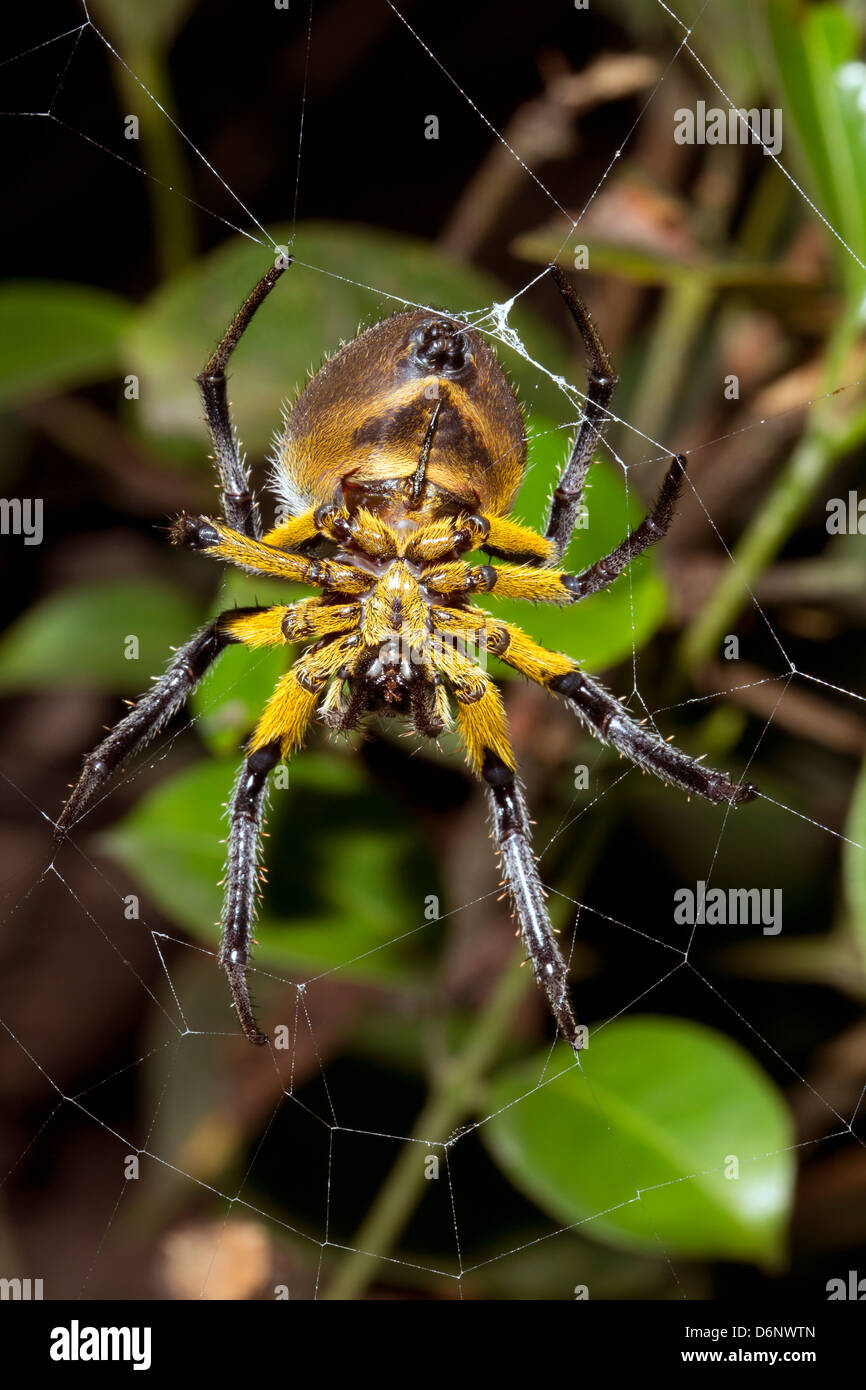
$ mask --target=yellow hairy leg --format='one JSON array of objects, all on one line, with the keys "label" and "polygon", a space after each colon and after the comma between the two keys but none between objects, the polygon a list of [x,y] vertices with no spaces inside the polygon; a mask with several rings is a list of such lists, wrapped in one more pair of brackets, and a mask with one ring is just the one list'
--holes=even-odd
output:
[{"label": "yellow hairy leg", "polygon": [[261,612],[249,614],[225,615],[220,623],[220,630],[228,634],[235,640],[253,648],[286,644],[286,639],[283,629],[283,623],[290,610],[289,606],[275,606]]},{"label": "yellow hairy leg", "polygon": [[471,566],[461,559],[432,566],[424,570],[422,577],[425,586],[436,593],[451,596],[463,596],[487,591],[494,567],[489,565]]},{"label": "yellow hairy leg", "polygon": [[407,558],[428,562],[444,557],[455,547],[460,551],[475,549],[487,551],[508,560],[537,566],[545,564],[554,557],[553,544],[530,528],[509,517],[499,517],[482,514],[441,519],[420,530],[405,543],[404,552]]},{"label": "yellow hairy leg", "polygon": [[230,633],[234,639],[252,648],[280,645],[352,630],[357,627],[360,616],[360,605],[356,603],[343,605],[325,605],[319,598],[307,598],[290,605],[276,606],[260,613],[227,615],[221,624],[221,630]]},{"label": "yellow hairy leg", "polygon": [[486,751],[494,752],[512,770],[515,764],[507,732],[503,705],[500,693],[491,679],[464,655],[446,646],[434,653],[433,665],[446,677],[456,696],[458,722],[469,762],[476,774],[481,775]]},{"label": "yellow hairy leg", "polygon": [[[204,518],[195,523],[199,535],[193,547],[208,556],[228,561],[252,572],[355,594],[366,592],[373,585],[371,576],[354,566],[330,560],[319,560],[282,551],[234,530],[221,521]],[[186,518],[175,525],[175,534],[183,542]]]},{"label": "yellow hairy leg", "polygon": [[522,674],[544,686],[548,686],[554,678],[578,668],[578,664],[570,657],[551,651],[536,642],[517,626],[488,617],[482,639],[489,651]]},{"label": "yellow hairy leg", "polygon": [[514,560],[523,560],[542,564],[553,558],[555,553],[553,543],[540,535],[535,531],[510,517],[485,516],[490,526],[489,535],[480,543],[482,548]]},{"label": "yellow hairy leg", "polygon": [[253,752],[274,742],[279,742],[283,760],[301,744],[323,690],[330,678],[351,661],[357,650],[357,640],[349,636],[335,641],[320,651],[309,651],[281,678],[267,704],[250,740],[249,751]]},{"label": "yellow hairy leg", "polygon": [[424,573],[423,578],[427,587],[437,593],[454,596],[460,595],[489,594],[499,597],[566,605],[575,602],[575,595],[568,587],[571,576],[561,569],[528,564],[471,565],[462,560],[452,560],[444,563],[431,565]]},{"label": "yellow hairy leg", "polygon": [[294,548],[316,536],[320,532],[315,520],[316,508],[311,508],[295,516],[287,519],[277,526],[267,531],[262,538],[262,544],[287,550]]},{"label": "yellow hairy leg", "polygon": [[569,604],[575,601],[574,596],[563,583],[565,573],[562,569],[522,565],[503,564],[492,567],[492,580],[487,591],[496,597],[510,598],[557,604]]},{"label": "yellow hairy leg", "polygon": [[470,641],[478,637],[490,622],[490,615],[482,610],[474,607],[460,608],[441,607],[437,606],[431,609],[431,618],[435,635],[436,631],[451,636],[458,636]]}]

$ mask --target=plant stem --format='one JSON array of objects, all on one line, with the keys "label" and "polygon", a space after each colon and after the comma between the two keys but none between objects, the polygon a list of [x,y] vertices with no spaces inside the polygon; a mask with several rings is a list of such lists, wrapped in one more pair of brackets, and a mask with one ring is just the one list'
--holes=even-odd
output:
[{"label": "plant stem", "polygon": [[443,1068],[435,1080],[415,1126],[354,1240],[356,1248],[346,1253],[323,1297],[330,1300],[353,1300],[361,1298],[381,1262],[400,1235],[419,1200],[425,1181],[425,1145],[442,1143],[474,1109],[479,1086],[505,1040],[516,1005],[533,980],[531,970],[517,968],[523,956],[522,947],[508,961],[491,996],[468,1035],[463,1051]]},{"label": "plant stem", "polygon": [[663,437],[674,402],[694,350],[694,345],[715,295],[714,286],[696,275],[676,282],[665,293],[653,329],[638,390],[630,410],[631,418],[640,422],[643,434],[655,442]]},{"label": "plant stem", "polygon": [[[174,117],[173,101],[163,54],[156,45],[143,45],[128,54],[129,69],[118,64],[118,83],[129,114],[139,114],[145,168],[152,177],[147,182],[153,218],[157,268],[161,280],[177,272],[194,259],[196,251],[196,239],[193,204],[189,199],[188,175],[177,131],[168,117]],[[157,110],[141,88],[145,86],[167,115]]]}]

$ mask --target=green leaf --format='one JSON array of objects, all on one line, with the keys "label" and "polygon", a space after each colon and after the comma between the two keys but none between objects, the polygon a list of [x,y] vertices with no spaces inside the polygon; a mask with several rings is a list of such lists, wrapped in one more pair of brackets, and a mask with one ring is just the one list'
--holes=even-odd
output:
[{"label": "green leaf", "polygon": [[[654,554],[646,551],[611,588],[569,608],[559,608],[485,596],[483,606],[489,606],[496,616],[522,627],[542,644],[572,656],[590,668],[600,669],[614,664],[646,644],[665,618],[667,594]],[[646,509],[631,495],[627,497],[623,472],[602,460],[595,463],[588,476],[586,527],[577,529],[563,561],[568,570],[579,571],[610,552],[643,517]],[[533,526],[542,528],[549,495],[567,454],[569,434],[534,416],[531,422],[529,468],[515,508],[516,514]],[[491,661],[491,669],[499,676],[509,669]]]},{"label": "green leaf", "polygon": [[[568,1047],[558,1045],[549,1063],[546,1053],[499,1074],[488,1099],[492,1118],[480,1128],[488,1147],[511,1181],[559,1223],[580,1225],[580,1233],[636,1251],[659,1251],[659,1244],[672,1255],[749,1261],[772,1268],[782,1259],[785,1225],[791,1202],[794,1171],[791,1126],[782,1098],[749,1054],[727,1038],[703,1026],[671,1018],[643,1017],[608,1025],[592,1037],[579,1069]],[[739,1162],[739,1177],[728,1177],[733,1157]]]},{"label": "green leaf", "polygon": [[[786,122],[790,119],[800,145],[811,193],[823,215],[861,261],[866,259],[866,118],[862,99],[866,88],[866,68],[858,59],[861,35],[851,13],[832,3],[805,7],[793,0],[771,0],[766,11],[770,46]],[[863,272],[835,237],[831,243],[848,283],[862,288]]]},{"label": "green leaf", "polygon": [[[304,752],[289,767],[289,788],[271,791],[267,856],[271,877],[256,932],[258,965],[311,975],[338,968],[342,977],[392,981],[411,977],[419,944],[413,936],[396,945],[394,939],[423,926],[424,892],[436,893],[435,871],[397,808],[384,803],[355,760]],[[130,870],[165,915],[213,948],[218,942],[226,829],[224,811],[239,764],[237,759],[202,762],[170,778],[142,800],[125,819],[100,839],[109,853]]]},{"label": "green leaf", "polygon": [[[150,677],[161,673],[171,655],[170,647],[184,642],[202,621],[200,612],[183,591],[155,580],[115,580],[60,589],[32,606],[0,639],[0,691],[61,687],[98,688],[121,694],[137,694],[147,688]],[[125,654],[136,650],[130,639],[137,639],[137,656]]]},{"label": "green leaf", "polygon": [[0,284],[0,403],[21,404],[25,399],[43,396],[104,379],[118,368],[121,342],[130,320],[130,307],[124,301],[104,291],[78,285],[46,281],[19,281]]},{"label": "green leaf", "polygon": [[[280,410],[340,341],[403,307],[402,300],[446,308],[455,313],[480,309],[507,298],[506,288],[487,275],[446,258],[427,242],[350,225],[299,224],[293,250],[296,261],[256,316],[232,359],[231,397],[240,435],[251,452],[264,453],[280,423]],[[138,314],[129,336],[130,367],[142,377],[141,413],[147,429],[201,441],[203,467],[207,450],[194,378],[239,305],[273,260],[271,250],[238,236],[159,289]],[[510,319],[532,356],[557,373],[567,366],[562,344],[520,301]],[[516,384],[525,388],[540,409],[562,409],[563,397],[547,378],[514,352],[502,353]],[[288,244],[290,227],[278,227],[272,232],[278,244]]]},{"label": "green leaf", "polygon": [[845,830],[847,839],[843,844],[843,870],[846,899],[857,936],[864,964],[866,964],[866,848],[866,790],[866,761],[864,761],[854,790]]}]

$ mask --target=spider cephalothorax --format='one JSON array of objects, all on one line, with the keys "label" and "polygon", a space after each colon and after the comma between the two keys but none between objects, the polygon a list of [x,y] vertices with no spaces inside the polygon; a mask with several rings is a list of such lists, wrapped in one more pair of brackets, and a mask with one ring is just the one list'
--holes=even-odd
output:
[{"label": "spider cephalothorax", "polygon": [[[652,512],[611,554],[575,576],[557,567],[572,533],[593,451],[604,430],[615,379],[595,329],[561,271],[550,271],[581,333],[589,360],[587,400],[581,424],[553,497],[544,537],[508,515],[524,474],[527,442],[520,408],[495,355],[477,332],[444,315],[418,309],[393,315],[353,339],[330,358],[302,391],[277,440],[270,480],[289,518],[264,534],[233,433],[226,396],[225,365],[240,336],[286,266],[272,268],[244,303],[199,378],[222,488],[222,518],[180,517],[171,530],[175,541],[251,572],[306,583],[322,594],[282,606],[226,611],[181,648],[163,676],[89,757],[55,828],[62,839],[115,767],[162,728],[227,644],[304,646],[302,653],[279,682],[254,730],[232,798],[221,955],[244,1033],[255,1043],[268,1040],[255,1023],[246,980],[268,772],[302,745],[312,720],[349,731],[366,712],[379,711],[409,720],[420,734],[434,737],[457,721],[471,767],[487,786],[503,875],[529,956],[562,1033],[576,1049],[581,1043],[567,991],[567,973],[548,918],[499,692],[484,668],[488,652],[567,701],[589,731],[646,770],[711,802],[733,805],[752,798],[757,790],[701,765],[631,718],[616,699],[567,656],[546,650],[515,626],[492,617],[477,601],[488,593],[567,606],[611,584],[669,526],[686,465],[674,457]],[[480,549],[502,563],[469,564],[464,557]]]}]

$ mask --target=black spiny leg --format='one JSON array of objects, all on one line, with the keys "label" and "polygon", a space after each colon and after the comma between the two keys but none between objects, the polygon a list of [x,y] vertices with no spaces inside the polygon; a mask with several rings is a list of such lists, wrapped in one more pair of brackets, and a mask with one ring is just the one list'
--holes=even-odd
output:
[{"label": "black spiny leg", "polygon": [[585,308],[575,293],[569,281],[557,265],[551,264],[550,272],[583,340],[588,361],[587,393],[579,428],[571,452],[553,495],[545,535],[555,546],[554,560],[562,558],[571,538],[580,505],[585,479],[597,445],[603,437],[609,418],[608,406],[618,382],[599,336]]},{"label": "black spiny leg", "polygon": [[[108,780],[127,757],[147,744],[182,706],[208,668],[233,638],[219,629],[222,614],[177,651],[166,671],[97,747],[85,759],[81,774],[56,823],[54,833],[57,840],[62,840]],[[233,613],[263,611],[258,609],[232,610]]]},{"label": "black spiny leg", "polygon": [[543,891],[530,841],[530,828],[524,799],[513,770],[489,749],[484,756],[482,775],[487,784],[494,825],[494,838],[500,853],[503,878],[513,904],[526,950],[538,980],[545,990],[552,1012],[560,1030],[575,1052],[581,1048],[581,1038],[568,995],[567,969],[558,948],[547,910]]},{"label": "black spiny leg", "polygon": [[271,267],[243,303],[197,379],[200,389],[220,480],[222,514],[226,522],[234,529],[249,537],[258,538],[263,532],[257,503],[251,493],[248,478],[233,429],[227,396],[227,381],[225,370],[230,357],[253,316],[289,264],[289,260]]},{"label": "black spiny leg", "polygon": [[567,698],[588,729],[603,741],[610,744],[637,765],[689,793],[697,795],[712,803],[734,805],[754,799],[759,790],[751,783],[734,784],[725,774],[707,768],[669,744],[654,732],[640,725],[627,715],[619,701],[599,684],[579,670],[575,669],[550,679],[549,688]]},{"label": "black spiny leg", "polygon": [[280,759],[280,744],[274,741],[246,757],[236,783],[229,808],[230,830],[226,872],[220,960],[227,974],[239,1021],[247,1039],[256,1044],[266,1044],[269,1038],[257,1028],[250,999],[246,973],[255,909],[261,833],[268,774]]},{"label": "black spiny leg", "polygon": [[666,533],[673,518],[675,505],[686,471],[685,456],[677,455],[673,459],[663,482],[653,509],[639,526],[632,532],[607,556],[598,561],[580,574],[564,576],[562,582],[576,600],[582,599],[608,586],[623,572],[636,556],[660,540]]}]

